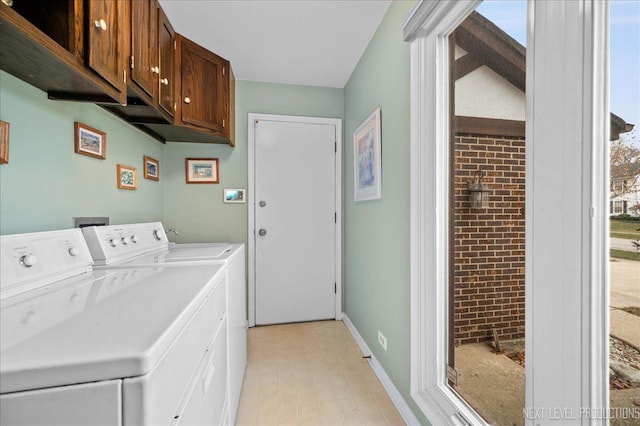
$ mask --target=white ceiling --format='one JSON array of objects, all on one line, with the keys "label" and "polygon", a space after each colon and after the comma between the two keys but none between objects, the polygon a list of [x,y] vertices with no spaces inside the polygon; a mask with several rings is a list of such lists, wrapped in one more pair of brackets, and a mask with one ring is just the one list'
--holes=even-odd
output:
[{"label": "white ceiling", "polygon": [[343,88],[391,3],[389,0],[232,0],[160,0],[161,5],[177,32],[230,61],[237,79],[246,80]]}]

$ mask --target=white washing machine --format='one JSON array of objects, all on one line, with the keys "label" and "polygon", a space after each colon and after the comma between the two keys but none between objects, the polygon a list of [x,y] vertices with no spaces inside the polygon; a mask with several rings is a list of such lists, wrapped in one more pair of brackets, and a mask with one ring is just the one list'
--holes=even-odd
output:
[{"label": "white washing machine", "polygon": [[243,244],[231,243],[213,243],[181,244],[169,243],[161,222],[145,223],[82,228],[83,233],[93,257],[96,269],[109,268],[118,268],[125,269],[139,267],[152,267],[160,265],[167,267],[190,268],[197,265],[222,265],[226,266],[227,282],[227,326],[228,394],[229,422],[232,426],[235,422],[247,360],[247,338],[246,334],[248,325],[246,310],[245,248]]},{"label": "white washing machine", "polygon": [[0,423],[8,425],[96,425],[219,424],[225,407],[216,407],[213,401],[226,401],[226,370],[215,366],[226,365],[226,283],[223,265],[201,265],[185,269],[156,267],[92,270],[91,254],[79,229],[5,236],[0,237],[1,272],[0,279]]}]

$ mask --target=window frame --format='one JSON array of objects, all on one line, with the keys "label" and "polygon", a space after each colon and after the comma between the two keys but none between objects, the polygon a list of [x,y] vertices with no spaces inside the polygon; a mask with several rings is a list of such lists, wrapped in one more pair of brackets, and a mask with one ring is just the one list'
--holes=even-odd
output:
[{"label": "window frame", "polygon": [[[608,410],[608,155],[609,113],[608,34],[608,3],[595,0],[536,2],[529,0],[527,22],[527,87],[526,138],[527,142],[526,273],[526,340],[527,354],[525,396],[525,409],[571,408],[577,417],[581,408]],[[481,1],[470,0],[453,2],[420,0],[403,23],[404,38],[411,45],[411,396],[433,424],[487,424],[484,420],[446,384],[448,296],[449,162],[449,60],[448,37]],[[554,76],[562,81],[571,81],[559,106],[555,94],[545,90],[545,82],[533,74]],[[551,233],[543,227],[550,214],[574,215],[568,232]],[[554,263],[552,270],[559,276],[549,282],[544,263],[549,247],[567,263]],[[560,171],[552,169],[552,142],[569,164]],[[562,142],[548,140],[549,129],[554,126],[555,134],[563,135]],[[564,33],[581,34],[559,42],[551,36]],[[542,187],[551,178],[568,183],[547,188]],[[563,203],[561,209],[548,208],[553,200]],[[551,60],[559,58],[565,61],[563,69]],[[545,333],[553,324],[556,328],[550,337]],[[562,310],[554,298],[567,304]],[[526,418],[526,424],[534,424],[534,418]],[[552,312],[544,305],[552,301]]]}]

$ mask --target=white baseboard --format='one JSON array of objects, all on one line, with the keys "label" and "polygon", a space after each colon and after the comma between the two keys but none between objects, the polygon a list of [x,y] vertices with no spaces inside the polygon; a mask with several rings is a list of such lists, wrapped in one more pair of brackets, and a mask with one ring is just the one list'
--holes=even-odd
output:
[{"label": "white baseboard", "polygon": [[346,314],[342,312],[342,320],[364,354],[371,356],[369,362],[374,372],[387,392],[406,424],[412,426],[420,426],[420,422],[414,414],[379,362],[375,357],[366,343]]}]

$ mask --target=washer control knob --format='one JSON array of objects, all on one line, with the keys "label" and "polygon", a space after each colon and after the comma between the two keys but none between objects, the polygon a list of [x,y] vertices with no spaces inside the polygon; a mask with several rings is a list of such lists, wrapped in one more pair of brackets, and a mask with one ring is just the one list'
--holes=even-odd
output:
[{"label": "washer control knob", "polygon": [[77,247],[72,247],[70,248],[69,248],[68,252],[70,256],[74,256],[74,257],[80,254],[80,252]]},{"label": "washer control knob", "polygon": [[154,240],[160,241],[162,239],[159,231],[157,229],[153,231],[153,237],[156,239]]},{"label": "washer control knob", "polygon": [[138,241],[138,237],[136,235],[132,235],[130,238],[131,242],[133,243],[137,243]]},{"label": "washer control knob", "polygon": [[29,268],[38,263],[38,260],[37,256],[33,255],[24,255],[20,258],[19,262],[22,267]]},{"label": "washer control knob", "polygon": [[109,240],[109,245],[112,247],[117,247],[119,245],[119,241],[117,239],[113,238]]},{"label": "washer control knob", "polygon": [[121,241],[123,245],[127,245],[129,242],[130,241],[129,238],[125,237],[123,237],[122,236]]}]

